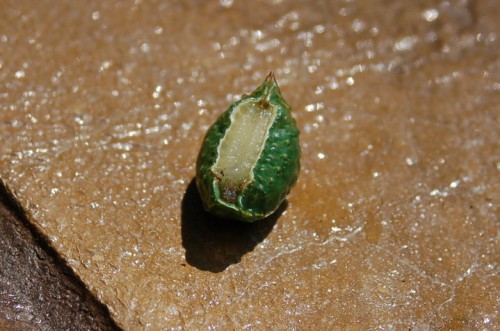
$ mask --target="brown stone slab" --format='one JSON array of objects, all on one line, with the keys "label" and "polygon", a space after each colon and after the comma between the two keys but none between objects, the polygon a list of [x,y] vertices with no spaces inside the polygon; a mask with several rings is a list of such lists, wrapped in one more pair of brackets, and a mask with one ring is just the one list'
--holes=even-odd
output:
[{"label": "brown stone slab", "polygon": [[[116,322],[125,329],[376,329],[498,328],[499,201],[500,197],[499,52],[500,10],[497,1],[289,1],[0,2],[0,44],[0,176],[38,230],[42,232],[85,284],[107,306]],[[206,129],[242,93],[252,91],[272,69],[301,129],[302,173],[286,204],[274,218],[255,225],[220,222],[203,213],[192,183],[196,156]]]}]

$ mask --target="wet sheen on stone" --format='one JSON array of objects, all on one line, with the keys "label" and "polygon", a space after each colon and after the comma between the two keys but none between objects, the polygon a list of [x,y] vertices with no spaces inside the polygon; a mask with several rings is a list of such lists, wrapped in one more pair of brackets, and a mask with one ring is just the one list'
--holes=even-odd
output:
[{"label": "wet sheen on stone", "polygon": [[[39,230],[124,329],[322,329],[355,327],[364,329],[498,329],[498,231],[500,167],[498,140],[500,6],[497,1],[191,1],[146,2],[0,1],[0,177],[27,212],[28,219]],[[301,129],[302,173],[278,219],[253,227],[221,227],[201,212],[190,190],[197,152],[208,126],[244,91],[250,92],[272,69]]]}]

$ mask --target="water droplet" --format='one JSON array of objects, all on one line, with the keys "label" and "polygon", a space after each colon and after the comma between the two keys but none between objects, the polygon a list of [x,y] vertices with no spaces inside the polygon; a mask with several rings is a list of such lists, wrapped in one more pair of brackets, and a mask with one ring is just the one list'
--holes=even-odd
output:
[{"label": "water droplet", "polygon": [[19,70],[15,72],[15,78],[20,79],[20,78],[24,78],[25,76],[25,71],[23,70]]},{"label": "water droplet", "polygon": [[415,162],[412,158],[408,157],[407,156],[406,161],[406,162],[408,166],[412,166],[416,163]]},{"label": "water droplet", "polygon": [[150,45],[147,43],[142,43],[140,47],[141,51],[144,53],[148,53],[150,50]]},{"label": "water droplet", "polygon": [[234,0],[220,0],[220,5],[225,8],[229,8],[234,4]]},{"label": "water droplet", "polygon": [[163,27],[159,26],[157,26],[156,28],[155,26],[154,32],[157,36],[158,35],[162,33],[163,31]]},{"label": "water droplet", "polygon": [[425,10],[424,10],[421,15],[427,22],[432,22],[436,20],[439,16],[439,13],[437,9],[433,8]]},{"label": "water droplet", "polygon": [[410,50],[414,47],[418,40],[419,39],[415,36],[407,36],[397,41],[394,46],[394,50],[397,51],[406,51]]},{"label": "water droplet", "polygon": [[359,19],[355,19],[352,23],[351,26],[352,30],[358,33],[363,31],[366,27],[366,23]]}]

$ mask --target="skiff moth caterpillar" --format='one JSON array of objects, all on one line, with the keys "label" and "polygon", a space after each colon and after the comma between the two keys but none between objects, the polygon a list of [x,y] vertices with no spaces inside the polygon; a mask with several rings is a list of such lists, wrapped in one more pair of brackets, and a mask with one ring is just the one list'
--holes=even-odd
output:
[{"label": "skiff moth caterpillar", "polygon": [[245,95],[229,107],[208,130],[199,153],[196,168],[196,182],[205,209],[216,216],[250,222],[267,217],[277,209],[297,180],[300,169],[300,156],[299,131],[291,114],[291,108],[283,98],[272,71],[262,84],[249,95]]}]

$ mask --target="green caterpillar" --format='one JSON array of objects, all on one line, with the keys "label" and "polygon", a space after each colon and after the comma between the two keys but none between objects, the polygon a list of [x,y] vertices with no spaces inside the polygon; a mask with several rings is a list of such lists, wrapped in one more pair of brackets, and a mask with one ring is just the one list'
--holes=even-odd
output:
[{"label": "green caterpillar", "polygon": [[250,95],[245,95],[220,116],[207,132],[197,159],[196,172],[196,182],[205,209],[216,216],[250,222],[267,217],[277,209],[296,182],[300,171],[300,158],[299,131],[291,114],[291,108],[283,98],[272,71],[264,82]]}]

